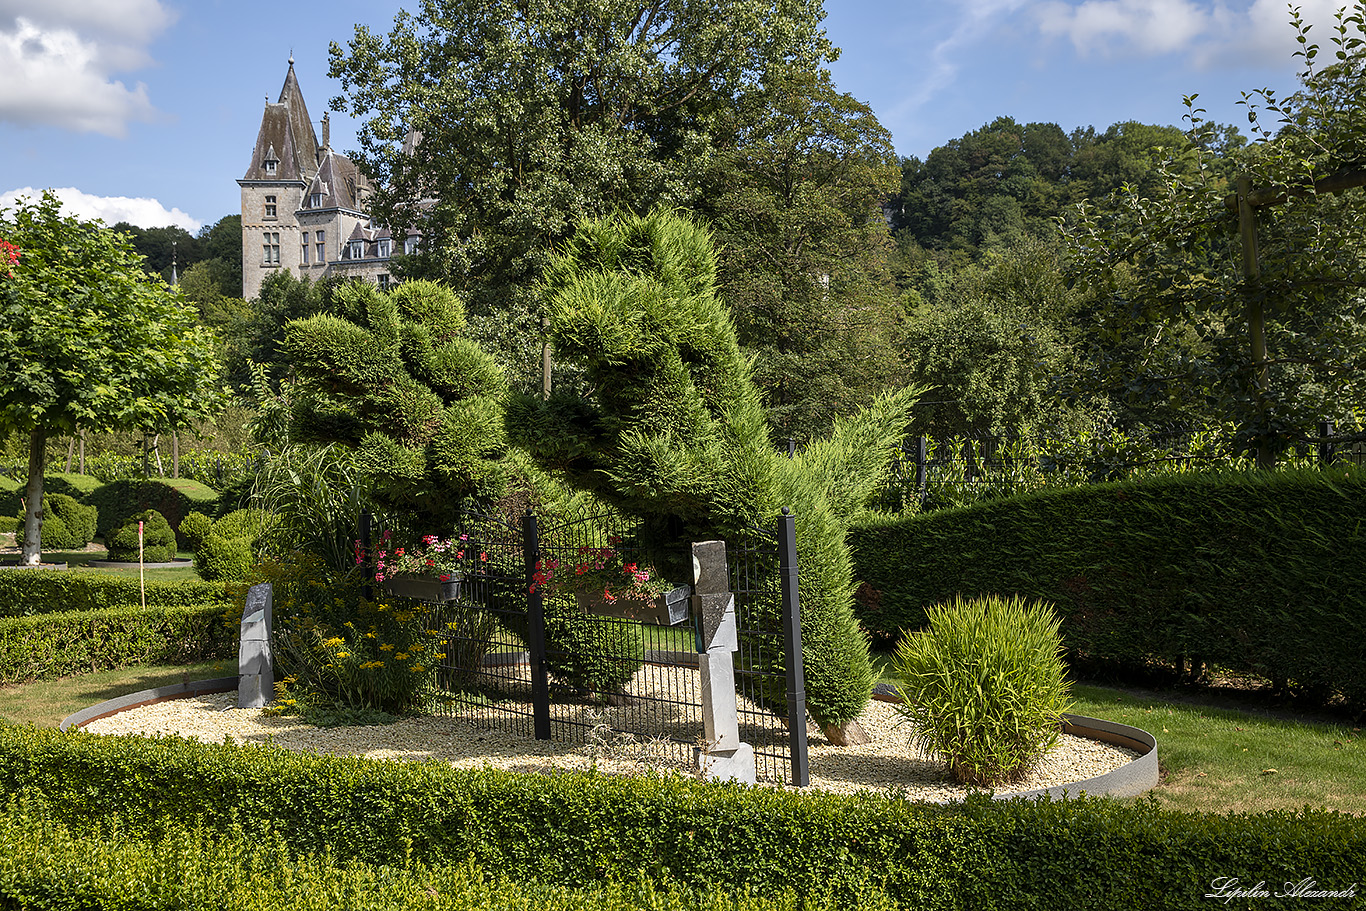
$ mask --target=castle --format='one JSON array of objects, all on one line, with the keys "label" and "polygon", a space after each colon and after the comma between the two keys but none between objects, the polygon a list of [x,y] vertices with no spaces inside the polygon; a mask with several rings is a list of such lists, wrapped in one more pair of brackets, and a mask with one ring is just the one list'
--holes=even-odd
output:
[{"label": "castle", "polygon": [[351,160],[330,147],[328,114],[323,116],[321,145],[314,130],[294,70],[293,56],[277,104],[266,103],[251,162],[244,176],[237,181],[241,189],[243,298],[258,298],[263,281],[276,269],[287,269],[315,281],[333,275],[366,279],[386,290],[393,282],[389,260],[396,253],[413,253],[420,237],[405,231],[396,239],[388,228],[377,226],[366,209],[374,187]]}]

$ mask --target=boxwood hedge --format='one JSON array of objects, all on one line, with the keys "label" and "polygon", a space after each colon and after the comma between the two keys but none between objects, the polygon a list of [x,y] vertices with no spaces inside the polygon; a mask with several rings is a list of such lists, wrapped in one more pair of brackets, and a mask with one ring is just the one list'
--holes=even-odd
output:
[{"label": "boxwood hedge", "polygon": [[1166,812],[1149,800],[992,801],[982,797],[951,805],[923,805],[884,795],[836,796],[668,777],[621,778],[597,774],[544,775],[297,753],[270,746],[208,745],[178,738],[104,737],[0,726],[0,794],[36,793],[67,826],[113,825],[128,836],[154,838],[175,824],[190,823],[263,843],[278,837],[295,854],[327,853],[338,861],[383,865],[472,863],[518,882],[583,886],[603,879],[751,889],[758,893],[821,896],[858,907],[877,895],[906,908],[1088,908],[1197,906],[1218,877],[1283,884],[1311,876],[1325,888],[1347,888],[1366,866],[1366,830],[1355,817],[1321,810],[1221,815]]},{"label": "boxwood hedge", "polygon": [[925,607],[959,595],[1018,594],[1054,603],[1064,615],[1064,641],[1073,652],[1123,665],[1201,661],[1295,683],[1325,695],[1337,690],[1358,706],[1366,700],[1366,533],[1366,471],[1356,467],[1331,470],[1181,475],[1030,494],[911,518],[867,520],[852,530],[860,621],[873,636],[888,639],[925,624]]},{"label": "boxwood hedge", "polygon": [[85,611],[71,611],[0,619],[0,685],[52,679],[74,674],[149,663],[181,664],[231,656],[236,643],[233,629],[224,621],[224,606],[215,604],[199,606],[124,606]]},{"label": "boxwood hedge", "polygon": [[[62,611],[79,611],[140,604],[142,595],[138,579],[86,571],[0,569],[0,617],[25,616]],[[231,600],[223,584],[191,580],[179,581],[148,581],[145,588],[148,607],[194,606],[214,604],[222,610]]]}]

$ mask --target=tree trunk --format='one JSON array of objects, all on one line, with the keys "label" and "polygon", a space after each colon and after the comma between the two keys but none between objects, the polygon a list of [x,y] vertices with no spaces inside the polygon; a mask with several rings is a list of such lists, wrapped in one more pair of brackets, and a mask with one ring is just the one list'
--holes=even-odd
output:
[{"label": "tree trunk", "polygon": [[29,460],[24,532],[24,541],[19,561],[21,566],[38,566],[41,562],[41,537],[43,487],[46,453],[46,435],[41,429],[34,429],[30,436]]}]

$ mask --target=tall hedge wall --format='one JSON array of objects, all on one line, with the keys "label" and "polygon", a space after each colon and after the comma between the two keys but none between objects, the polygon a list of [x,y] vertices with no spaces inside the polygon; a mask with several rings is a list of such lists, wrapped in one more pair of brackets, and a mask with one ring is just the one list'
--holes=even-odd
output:
[{"label": "tall hedge wall", "polygon": [[832,895],[854,909],[883,897],[905,908],[1198,908],[1219,876],[1278,883],[1311,876],[1324,888],[1348,888],[1366,868],[1366,830],[1355,817],[1325,812],[1207,815],[1164,812],[1153,803],[1086,799],[1058,802],[972,800],[948,806],[921,805],[871,792],[851,797],[699,782],[681,777],[622,778],[591,774],[544,775],[293,753],[274,747],[207,745],[175,738],[104,737],[0,726],[0,796],[24,792],[38,797],[69,825],[87,828],[117,819],[120,835],[155,835],[171,820],[226,832],[260,843],[280,838],[292,851],[393,866],[469,861],[524,883],[592,884],[612,879],[748,887],[758,894]]},{"label": "tall hedge wall", "polygon": [[1366,505],[1366,471],[1350,468],[1327,471],[1185,475],[1050,491],[909,518],[868,520],[855,527],[850,536],[860,587],[858,610],[862,624],[876,637],[890,639],[924,624],[924,608],[956,594],[1017,593],[1054,602],[1063,614],[1066,645],[1089,656],[1127,664],[1189,658],[1343,694],[1358,705],[1366,699]]},{"label": "tall hedge wall", "polygon": [[[62,611],[84,611],[141,603],[142,593],[137,579],[75,570],[22,569],[0,569],[0,617],[25,616]],[[146,601],[148,606],[170,607],[228,603],[230,599],[224,584],[187,580],[183,581],[150,581],[146,583]]]}]

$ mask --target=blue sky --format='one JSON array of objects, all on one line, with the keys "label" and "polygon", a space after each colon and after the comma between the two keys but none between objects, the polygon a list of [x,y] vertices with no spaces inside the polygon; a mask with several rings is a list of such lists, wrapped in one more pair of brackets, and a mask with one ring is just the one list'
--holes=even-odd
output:
[{"label": "blue sky", "polygon": [[[77,215],[150,226],[178,224],[192,231],[240,208],[236,179],[245,172],[265,100],[277,98],[291,51],[311,115],[319,119],[341,86],[327,78],[327,44],[348,41],[357,22],[386,32],[401,4],[395,0],[304,0],[291,4],[238,0],[0,0],[0,205],[11,205],[16,192],[56,188]],[[893,134],[899,154],[917,156],[1005,114],[1023,122],[1056,122],[1065,129],[1127,121],[1180,125],[1183,94],[1198,93],[1212,120],[1247,127],[1239,93],[1267,86],[1285,93],[1297,85],[1294,35],[1281,0],[826,0],[828,34],[844,53],[831,67],[838,88],[869,104]],[[1325,44],[1333,8],[1332,0],[1302,0],[1299,5]],[[332,116],[333,147],[354,149],[354,124],[343,116]]]}]

